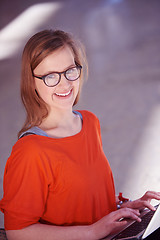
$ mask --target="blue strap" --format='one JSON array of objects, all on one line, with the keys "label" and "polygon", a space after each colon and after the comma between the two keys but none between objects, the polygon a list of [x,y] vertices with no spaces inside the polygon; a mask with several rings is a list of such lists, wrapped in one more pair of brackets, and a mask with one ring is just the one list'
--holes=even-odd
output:
[{"label": "blue strap", "polygon": [[34,127],[33,127],[24,132],[20,135],[19,139],[23,137],[31,134],[44,136],[48,137],[48,134],[44,131],[38,127],[36,126]]},{"label": "blue strap", "polygon": [[72,112],[80,116],[81,120],[83,120],[83,117],[81,113],[77,111],[74,111]]}]

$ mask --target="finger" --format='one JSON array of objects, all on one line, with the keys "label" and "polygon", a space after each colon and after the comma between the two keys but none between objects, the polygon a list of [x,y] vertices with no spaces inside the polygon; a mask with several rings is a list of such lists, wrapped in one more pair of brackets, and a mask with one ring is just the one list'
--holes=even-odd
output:
[{"label": "finger", "polygon": [[126,224],[127,226],[128,221],[124,219],[125,220],[119,221],[118,220],[115,224],[116,229],[117,228],[120,227],[120,228],[125,226]]},{"label": "finger", "polygon": [[144,200],[153,199],[160,200],[160,192],[151,191],[147,191],[141,199],[143,200],[144,198]]},{"label": "finger", "polygon": [[116,221],[119,221],[120,219],[129,218],[140,222],[141,220],[139,217],[140,214],[138,210],[126,208],[125,208],[118,210],[114,217],[115,222]]},{"label": "finger", "polygon": [[133,214],[132,213],[138,216],[140,215],[140,213],[138,209],[126,208],[128,207],[121,209],[119,210],[123,212],[122,213],[124,212],[125,214],[129,213]]},{"label": "finger", "polygon": [[156,210],[154,206],[151,205],[148,201],[144,201],[143,203],[144,209],[145,207],[153,211],[155,211]]}]

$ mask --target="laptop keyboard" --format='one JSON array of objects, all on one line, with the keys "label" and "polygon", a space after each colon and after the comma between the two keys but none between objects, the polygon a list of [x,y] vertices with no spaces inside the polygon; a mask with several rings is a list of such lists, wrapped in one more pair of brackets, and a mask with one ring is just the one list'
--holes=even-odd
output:
[{"label": "laptop keyboard", "polygon": [[139,223],[140,222],[135,222],[127,228],[118,234],[116,237],[112,238],[113,239],[117,240],[123,238],[135,236],[145,229],[149,223],[151,219],[155,212],[153,211],[151,211],[149,212],[141,218],[141,222]]}]

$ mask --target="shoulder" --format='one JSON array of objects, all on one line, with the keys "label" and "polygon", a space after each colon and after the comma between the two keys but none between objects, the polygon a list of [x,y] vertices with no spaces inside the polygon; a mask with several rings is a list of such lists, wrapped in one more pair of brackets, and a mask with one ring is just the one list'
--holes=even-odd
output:
[{"label": "shoulder", "polygon": [[89,124],[92,123],[100,125],[99,124],[99,120],[97,116],[93,113],[87,110],[77,110],[82,114],[84,121],[86,120]]},{"label": "shoulder", "polygon": [[27,178],[31,178],[31,176],[43,176],[44,179],[51,179],[52,174],[50,161],[43,148],[41,142],[45,142],[45,138],[44,141],[38,139],[39,136],[30,135],[18,140],[15,144],[12,149],[12,151],[6,163],[4,175],[5,181],[9,181],[6,179],[16,179],[15,182],[18,179],[24,179],[24,175]]},{"label": "shoulder", "polygon": [[13,147],[9,159],[8,157],[7,165],[8,167],[12,165],[21,167],[24,166],[24,168],[27,164],[27,166],[36,164],[40,164],[41,160],[40,155],[41,157],[43,149],[42,151],[41,142],[39,145],[39,141],[38,136],[33,135],[29,135],[20,139],[15,143]]},{"label": "shoulder", "polygon": [[87,129],[88,132],[89,130],[91,134],[96,134],[101,140],[101,130],[100,123],[98,118],[95,114],[91,112],[86,110],[82,110],[82,112],[80,109],[79,113],[80,111],[82,115],[84,120],[85,125]]},{"label": "shoulder", "polygon": [[97,116],[93,113],[87,110],[78,110],[78,113],[79,111],[82,115],[83,116],[86,118],[88,118],[98,120]]},{"label": "shoulder", "polygon": [[35,135],[29,135],[19,139],[14,145],[12,151],[19,151],[17,150],[30,153],[35,154],[33,153],[40,150],[40,141],[41,143],[39,136]]}]

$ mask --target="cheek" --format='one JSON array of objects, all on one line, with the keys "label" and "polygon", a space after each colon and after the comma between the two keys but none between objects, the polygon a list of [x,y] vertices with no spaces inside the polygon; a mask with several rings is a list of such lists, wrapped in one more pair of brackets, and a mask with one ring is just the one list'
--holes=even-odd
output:
[{"label": "cheek", "polygon": [[41,97],[46,103],[48,99],[49,101],[49,96],[51,96],[51,90],[53,90],[46,86],[45,85],[43,82],[39,81],[35,81],[35,88],[40,98]]},{"label": "cheek", "polygon": [[77,94],[79,92],[80,86],[80,80],[79,79],[74,82],[76,90],[77,90]]}]

